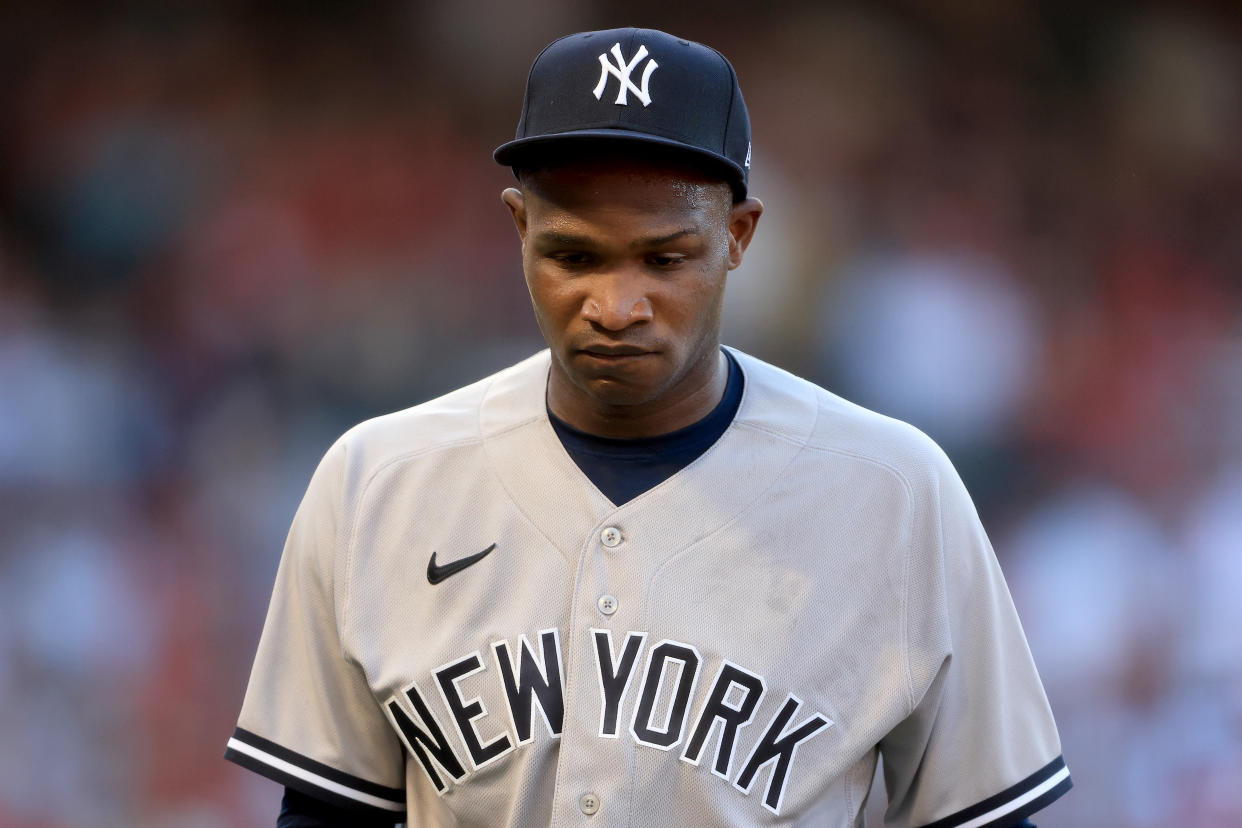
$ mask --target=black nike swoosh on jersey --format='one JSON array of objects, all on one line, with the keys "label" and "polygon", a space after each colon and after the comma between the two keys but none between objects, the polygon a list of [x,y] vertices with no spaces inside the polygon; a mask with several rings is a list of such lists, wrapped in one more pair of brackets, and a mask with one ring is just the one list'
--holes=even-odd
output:
[{"label": "black nike swoosh on jersey", "polygon": [[428,563],[427,572],[427,579],[430,584],[436,585],[453,575],[467,568],[485,557],[497,547],[494,543],[483,551],[441,566],[436,565],[436,552],[433,552]]}]

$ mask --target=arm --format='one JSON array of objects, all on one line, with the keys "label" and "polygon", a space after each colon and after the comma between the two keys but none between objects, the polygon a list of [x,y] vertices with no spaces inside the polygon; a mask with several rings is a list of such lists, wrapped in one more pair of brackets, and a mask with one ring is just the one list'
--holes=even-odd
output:
[{"label": "arm", "polygon": [[317,798],[309,796],[291,788],[285,788],[280,814],[277,821],[277,828],[391,828],[398,823],[393,820],[383,817],[371,817],[352,810],[336,806]]},{"label": "arm", "polygon": [[289,533],[239,719],[225,755],[231,761],[310,796],[396,823],[405,818],[404,753],[399,741],[375,699],[363,670],[342,642],[338,605],[347,588],[343,565],[349,525],[346,445],[338,440],[317,469]]},{"label": "arm", "polygon": [[938,828],[1009,828],[1066,793],[1072,786],[1051,712],[1000,567],[964,486],[944,454],[935,450],[921,480],[913,481],[916,504],[910,530],[909,567],[906,589],[907,664],[911,712],[880,741],[890,802],[886,820],[892,824]]}]

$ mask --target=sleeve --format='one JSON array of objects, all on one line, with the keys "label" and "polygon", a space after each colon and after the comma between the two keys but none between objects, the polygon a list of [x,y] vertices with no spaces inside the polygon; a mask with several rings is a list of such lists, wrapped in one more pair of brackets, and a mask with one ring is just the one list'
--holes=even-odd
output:
[{"label": "sleeve", "polygon": [[885,818],[888,825],[936,828],[996,828],[1017,824],[1064,794],[1072,786],[1049,705],[999,565],[966,490],[947,459],[937,447],[931,476],[922,495],[916,490],[910,555],[906,579],[906,625],[910,713],[879,743],[889,803]]},{"label": "sleeve", "polygon": [[224,757],[295,790],[356,811],[403,822],[405,816],[404,755],[398,740],[376,702],[360,666],[346,654],[342,645],[337,608],[342,600],[343,542],[348,530],[344,507],[345,445],[339,440],[321,462],[296,513],[281,559],[266,620],[236,728]]}]

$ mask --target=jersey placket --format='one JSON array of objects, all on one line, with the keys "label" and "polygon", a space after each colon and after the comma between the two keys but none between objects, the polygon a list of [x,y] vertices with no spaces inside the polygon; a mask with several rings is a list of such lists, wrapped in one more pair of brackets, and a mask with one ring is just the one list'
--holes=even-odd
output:
[{"label": "jersey placket", "polygon": [[[624,658],[629,631],[642,629],[642,595],[633,585],[642,582],[626,574],[635,564],[635,550],[615,513],[596,526],[583,542],[570,623],[571,642],[566,657],[565,710],[566,723],[561,740],[552,825],[617,824],[628,822],[633,791],[633,745],[629,738],[628,693],[609,690],[618,697],[609,722],[601,670],[609,670],[609,663],[600,664],[601,657],[616,667],[618,659]],[[631,685],[640,666],[635,657],[627,684]]]}]

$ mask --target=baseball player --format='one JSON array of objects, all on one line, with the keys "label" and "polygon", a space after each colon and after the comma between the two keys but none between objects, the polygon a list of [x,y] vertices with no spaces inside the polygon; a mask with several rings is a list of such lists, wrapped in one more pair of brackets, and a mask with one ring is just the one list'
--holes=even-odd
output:
[{"label": "baseball player", "polygon": [[532,64],[516,138],[494,152],[518,177],[502,197],[519,233],[525,278],[548,350],[445,397],[355,426],[328,450],[294,519],[228,758],[287,786],[281,825],[576,826],[663,825],[859,826],[881,756],[890,826],[1015,826],[1071,788],[1055,725],[1001,572],[967,493],[945,455],[925,436],[719,342],[726,273],[741,264],[764,207],[748,193],[751,127],[733,67],[711,48],[649,29],[620,29],[572,35],[550,44]]}]

